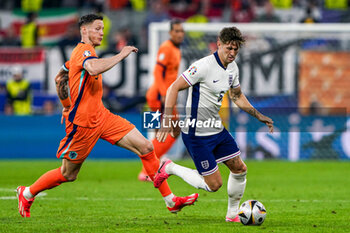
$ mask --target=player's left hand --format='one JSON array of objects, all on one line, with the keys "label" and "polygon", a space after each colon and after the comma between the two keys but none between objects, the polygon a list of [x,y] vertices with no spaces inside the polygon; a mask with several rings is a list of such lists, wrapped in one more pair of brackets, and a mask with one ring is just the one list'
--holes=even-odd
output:
[{"label": "player's left hand", "polygon": [[266,116],[261,114],[261,116],[257,119],[263,123],[265,123],[269,128],[269,132],[272,133],[273,133],[274,129],[273,123],[275,122],[270,118]]}]

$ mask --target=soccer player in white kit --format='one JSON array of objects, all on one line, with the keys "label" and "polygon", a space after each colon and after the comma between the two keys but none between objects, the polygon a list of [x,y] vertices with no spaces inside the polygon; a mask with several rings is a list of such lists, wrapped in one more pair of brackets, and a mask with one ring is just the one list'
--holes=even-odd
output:
[{"label": "soccer player in white kit", "polygon": [[217,163],[223,162],[230,170],[228,181],[228,208],[225,221],[232,222],[239,222],[238,213],[239,203],[245,190],[246,182],[247,167],[240,157],[240,151],[233,137],[224,127],[218,114],[224,94],[228,91],[230,98],[238,107],[267,125],[271,134],[273,130],[273,120],[257,111],[250,103],[242,92],[239,83],[239,71],[237,65],[234,61],[240,48],[245,41],[239,29],[235,27],[228,27],[222,29],[218,37],[217,44],[218,50],[213,54],[205,57],[193,63],[167,90],[162,126],[156,137],[160,142],[164,141],[171,130],[170,124],[172,112],[177,100],[178,92],[184,89],[189,89],[186,107],[186,117],[182,126],[182,139],[195,164],[197,171],[176,164],[170,160],[164,161],[160,167],[154,181],[154,186],[157,187],[172,174],[181,177],[184,181],[197,188],[212,192],[217,191],[222,185],[222,180]]}]

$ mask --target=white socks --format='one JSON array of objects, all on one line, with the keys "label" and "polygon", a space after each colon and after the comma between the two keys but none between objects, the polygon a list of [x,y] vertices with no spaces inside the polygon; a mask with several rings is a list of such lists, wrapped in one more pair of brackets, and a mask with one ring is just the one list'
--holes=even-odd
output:
[{"label": "white socks", "polygon": [[247,172],[237,174],[230,172],[230,174],[228,180],[227,190],[228,194],[228,208],[226,217],[233,218],[238,214],[238,210],[240,201],[243,196],[246,184],[246,176]]},{"label": "white socks", "polygon": [[168,174],[175,175],[183,179],[185,182],[198,189],[202,189],[211,192],[211,190],[205,182],[203,177],[195,170],[175,164],[176,163],[170,162],[165,168],[165,170]]},{"label": "white socks", "polygon": [[172,193],[167,196],[163,197],[164,200],[166,204],[166,206],[170,207],[174,207],[175,203],[173,200],[174,194]]},{"label": "white socks", "polygon": [[27,200],[33,198],[34,197],[31,192],[30,193],[29,187],[25,187],[24,192],[23,190],[23,195]]}]

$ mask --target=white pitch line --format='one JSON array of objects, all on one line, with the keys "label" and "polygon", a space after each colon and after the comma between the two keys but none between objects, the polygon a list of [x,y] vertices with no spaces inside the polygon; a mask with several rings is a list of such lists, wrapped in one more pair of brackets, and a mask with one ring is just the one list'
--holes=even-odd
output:
[{"label": "white pitch line", "polygon": [[[157,198],[104,198],[76,197],[75,200],[82,201],[111,201],[115,200],[128,201],[157,201],[161,199]],[[277,199],[275,200],[262,200],[260,201],[265,203],[270,202],[292,202],[299,203],[297,202],[304,203],[326,203],[330,202],[337,203],[350,203],[350,200],[289,200]],[[41,198],[39,199],[48,200],[64,200],[67,198],[59,197],[47,197],[47,193],[41,193],[36,196]],[[227,202],[227,200],[225,199],[199,199],[199,202]],[[13,196],[0,196],[0,200],[10,200],[17,199],[15,195]]]}]

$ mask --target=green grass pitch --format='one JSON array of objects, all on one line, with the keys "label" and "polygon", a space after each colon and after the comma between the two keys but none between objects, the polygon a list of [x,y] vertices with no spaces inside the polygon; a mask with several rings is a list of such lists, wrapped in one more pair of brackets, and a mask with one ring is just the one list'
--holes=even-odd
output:
[{"label": "green grass pitch", "polygon": [[[31,218],[25,219],[18,214],[14,190],[18,185],[29,185],[47,170],[60,166],[60,161],[41,161],[37,160],[23,161],[0,161],[0,232],[139,232],[199,232],[203,233],[240,232],[350,232],[350,162],[316,161],[295,163],[280,161],[247,161],[248,171],[246,191],[242,200],[255,199],[261,201],[267,209],[267,216],[265,222],[260,226],[245,226],[239,223],[226,223],[224,219],[226,214],[227,198],[226,190],[228,170],[224,165],[220,165],[220,169],[224,182],[223,186],[217,193],[208,193],[204,191],[195,189],[178,178],[173,176],[169,178],[169,183],[175,195],[184,195],[199,192],[200,196],[196,204],[185,208],[177,214],[171,214],[166,208],[161,196],[152,184],[139,182],[136,178],[141,166],[140,161],[109,161],[87,160],[83,166],[77,180],[72,183],[66,183],[54,189],[45,191],[43,196],[37,198],[32,207]],[[194,168],[192,161],[182,161],[178,163]]]}]

